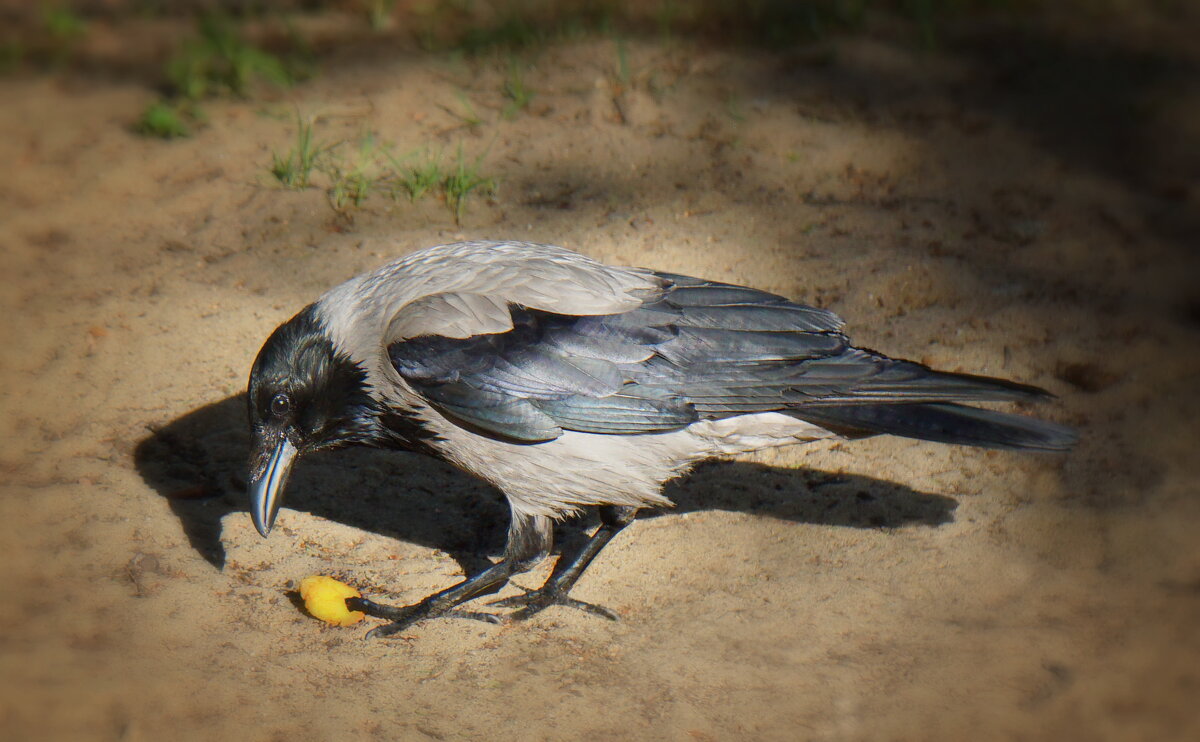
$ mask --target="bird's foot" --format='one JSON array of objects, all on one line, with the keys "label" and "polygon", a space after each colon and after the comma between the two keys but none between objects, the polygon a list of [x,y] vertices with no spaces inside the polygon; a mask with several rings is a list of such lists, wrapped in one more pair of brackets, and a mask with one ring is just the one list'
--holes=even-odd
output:
[{"label": "bird's foot", "polygon": [[409,606],[392,606],[380,604],[365,598],[352,598],[346,598],[347,608],[352,611],[360,611],[372,617],[390,620],[391,623],[375,627],[366,634],[364,638],[382,638],[392,636],[418,623],[435,618],[464,618],[496,624],[502,621],[501,617],[493,614],[460,610],[448,606],[440,607],[430,602],[424,602]]},{"label": "bird's foot", "polygon": [[566,592],[547,584],[538,590],[521,589],[525,590],[525,594],[494,601],[488,604],[500,607],[515,607],[520,608],[508,616],[509,620],[519,621],[528,619],[550,606],[559,605],[577,609],[613,621],[619,620],[619,615],[608,608],[569,597]]}]

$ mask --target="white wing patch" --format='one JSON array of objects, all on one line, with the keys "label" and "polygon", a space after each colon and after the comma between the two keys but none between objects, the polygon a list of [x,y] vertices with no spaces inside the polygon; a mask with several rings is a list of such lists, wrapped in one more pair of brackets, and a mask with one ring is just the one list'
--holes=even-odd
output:
[{"label": "white wing patch", "polygon": [[389,324],[383,340],[384,347],[396,341],[427,335],[437,335],[453,338],[467,338],[475,335],[507,332],[514,328],[507,302],[500,297],[463,293],[444,293],[430,296],[411,302],[400,310]]},{"label": "white wing patch", "polygon": [[710,455],[725,455],[750,452],[762,449],[839,436],[819,426],[782,413],[768,412],[726,418],[719,420],[705,420],[693,424],[687,429],[689,433],[706,442],[711,448]]},{"label": "white wing patch", "polygon": [[427,248],[404,257],[332,289],[318,301],[318,314],[339,347],[360,361],[371,362],[388,343],[425,334],[436,334],[458,338],[506,331],[512,327],[506,307],[510,303],[561,314],[596,315],[626,312],[661,294],[664,282],[648,270],[603,265],[592,259],[556,246],[514,242],[465,242]]}]

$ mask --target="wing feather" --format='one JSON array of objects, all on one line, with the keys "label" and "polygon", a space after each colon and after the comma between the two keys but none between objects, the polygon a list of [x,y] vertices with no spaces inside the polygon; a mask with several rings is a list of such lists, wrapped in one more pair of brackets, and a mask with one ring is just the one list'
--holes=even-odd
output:
[{"label": "wing feather", "polygon": [[[766,411],[790,410],[797,414],[807,406],[948,402],[1015,399],[1037,395],[1037,389],[991,379],[935,372],[922,365],[852,347],[840,330],[843,322],[831,312],[794,303],[774,294],[670,274],[656,274],[666,290],[648,294],[637,307],[610,313],[561,313],[483,295],[427,297],[405,309],[421,313],[419,321],[398,316],[391,325],[404,331],[427,326],[433,330],[414,337],[399,337],[387,346],[392,365],[420,395],[451,418],[488,433],[521,442],[547,441],[567,430],[611,434],[639,434],[680,429],[701,419],[716,419]],[[523,294],[549,306],[551,283],[543,281]],[[487,329],[459,336],[472,327]]]}]

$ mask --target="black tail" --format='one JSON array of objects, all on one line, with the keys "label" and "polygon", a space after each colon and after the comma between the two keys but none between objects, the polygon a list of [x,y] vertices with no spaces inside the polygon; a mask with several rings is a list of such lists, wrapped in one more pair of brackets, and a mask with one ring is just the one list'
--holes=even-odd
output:
[{"label": "black tail", "polygon": [[1070,449],[1078,439],[1077,433],[1071,428],[1033,418],[950,403],[908,403],[876,404],[797,407],[787,411],[796,417],[846,434],[890,434],[917,439],[998,449],[1056,452]]}]

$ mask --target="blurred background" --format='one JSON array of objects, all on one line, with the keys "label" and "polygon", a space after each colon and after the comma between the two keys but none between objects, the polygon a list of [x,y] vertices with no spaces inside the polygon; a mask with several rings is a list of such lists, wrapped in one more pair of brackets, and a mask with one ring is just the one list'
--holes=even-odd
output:
[{"label": "blurred background", "polygon": [[[1200,4],[1190,0],[671,0],[574,2],[454,0],[0,0],[0,214],[0,554],[7,569],[0,610],[0,737],[15,739],[915,739],[1200,739],[1200,454]],[[330,286],[416,248],[466,238],[558,243],[604,260],[755,286],[838,311],[857,344],[950,370],[1001,376],[1049,388],[1059,399],[1029,412],[1078,426],[1083,440],[1069,456],[1025,456],[883,439],[784,450],[704,466],[667,490],[680,508],[641,519],[608,548],[575,592],[623,614],[618,625],[554,608],[523,625],[435,621],[394,642],[361,642],[362,630],[324,627],[302,613],[293,590],[306,574],[335,574],[380,599],[410,603],[484,565],[502,544],[508,513],[499,493],[440,464],[405,454],[342,451],[300,466],[276,534],[260,540],[245,514],[245,375],[266,334]],[[587,517],[559,534],[569,545]],[[518,581],[534,587],[549,565]]]}]

